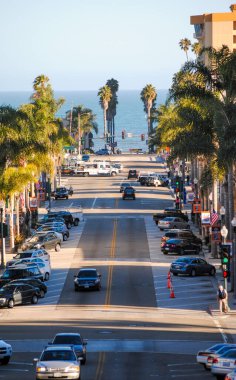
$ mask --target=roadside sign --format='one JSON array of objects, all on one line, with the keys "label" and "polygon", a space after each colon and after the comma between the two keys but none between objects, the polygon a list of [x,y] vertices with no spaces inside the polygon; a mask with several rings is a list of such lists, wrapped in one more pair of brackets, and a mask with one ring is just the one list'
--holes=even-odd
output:
[{"label": "roadside sign", "polygon": [[195,197],[195,196],[194,192],[189,192],[186,194],[186,198],[188,203],[192,203],[194,201]]},{"label": "roadside sign", "polygon": [[219,226],[216,226],[212,227],[212,241],[215,242],[221,242],[221,237],[220,228]]},{"label": "roadside sign", "polygon": [[30,197],[29,201],[29,205],[31,210],[33,209],[37,209],[38,205],[38,201],[37,198],[33,197]]},{"label": "roadside sign", "polygon": [[193,213],[196,214],[198,213],[199,215],[201,212],[201,204],[195,204],[194,202],[193,207]]},{"label": "roadside sign", "polygon": [[201,224],[207,226],[205,225],[210,225],[210,211],[202,211],[201,214]]}]

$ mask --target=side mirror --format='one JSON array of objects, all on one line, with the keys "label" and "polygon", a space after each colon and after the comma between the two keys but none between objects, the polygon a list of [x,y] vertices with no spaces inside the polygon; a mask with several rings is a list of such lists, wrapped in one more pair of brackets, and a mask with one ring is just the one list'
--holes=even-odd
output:
[{"label": "side mirror", "polygon": [[34,358],[33,361],[35,364],[39,359],[38,358]]}]

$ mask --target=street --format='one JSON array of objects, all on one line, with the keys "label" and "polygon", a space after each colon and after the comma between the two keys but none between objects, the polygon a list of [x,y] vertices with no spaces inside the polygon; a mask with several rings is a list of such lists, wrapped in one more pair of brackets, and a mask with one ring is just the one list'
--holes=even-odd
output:
[{"label": "street", "polygon": [[[209,305],[217,309],[214,281],[210,276],[194,277],[177,277],[173,279],[175,298],[170,298],[170,291],[167,287],[167,276],[170,264],[177,256],[172,255],[164,256],[160,249],[160,239],[163,234],[152,221],[152,214],[174,204],[169,188],[142,187],[134,180],[129,180],[136,190],[136,200],[123,200],[119,190],[119,184],[126,178],[128,169],[164,171],[164,166],[147,156],[128,157],[124,163],[125,169],[116,177],[63,177],[63,183],[74,186],[74,194],[70,199],[53,201],[53,207],[58,209],[70,206],[71,211],[81,206],[85,217],[78,227],[72,227],[68,241],[64,242],[60,252],[50,252],[53,271],[48,284],[48,294],[37,305],[18,306],[11,310],[7,309],[0,310],[1,323],[0,328],[0,337],[12,345],[14,353],[9,365],[0,367],[0,378],[11,380],[18,378],[27,380],[35,378],[33,358],[38,357],[43,347],[59,332],[80,332],[87,341],[87,364],[81,368],[82,380],[127,380],[136,380],[156,378],[164,380],[171,379],[209,379],[213,376],[196,363],[195,356],[198,350],[206,348],[217,342],[222,342],[222,335],[209,311]],[[80,267],[95,267],[101,275],[102,286],[101,291],[87,291],[75,292],[73,285],[74,276]]]}]

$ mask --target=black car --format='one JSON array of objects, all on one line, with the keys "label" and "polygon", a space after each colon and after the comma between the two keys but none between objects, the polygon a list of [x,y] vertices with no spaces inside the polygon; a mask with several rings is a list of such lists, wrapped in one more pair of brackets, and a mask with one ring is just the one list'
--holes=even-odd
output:
[{"label": "black car", "polygon": [[139,177],[139,181],[141,186],[147,186],[148,180],[149,180],[149,176],[148,175],[146,176],[141,176]]},{"label": "black car", "polygon": [[172,229],[167,231],[166,231],[164,235],[161,238],[161,242],[163,243],[169,240],[170,239],[183,239],[188,240],[201,247],[202,247],[202,240],[194,234],[193,233],[191,230],[187,229],[188,230],[180,229]]},{"label": "black car", "polygon": [[9,283],[9,284],[13,284],[18,283],[28,284],[34,287],[39,289],[39,294],[40,298],[44,298],[46,293],[47,293],[47,287],[45,284],[45,283],[38,279],[31,277],[29,278],[25,278],[18,280],[14,280],[10,282]]},{"label": "black car", "polygon": [[183,257],[176,260],[171,264],[170,271],[173,275],[177,276],[179,274],[189,275],[192,276],[208,274],[212,276],[214,276],[216,272],[216,268],[212,265],[208,263],[203,259],[201,258],[197,258]]},{"label": "black car", "polygon": [[127,199],[131,199],[135,200],[135,191],[133,187],[127,187],[124,189],[123,196],[123,200]]},{"label": "black car", "polygon": [[5,307],[12,308],[16,305],[29,303],[36,304],[37,304],[38,300],[40,296],[39,289],[34,287],[34,286],[28,284],[18,283],[13,283],[15,284],[10,284],[3,286],[0,290],[0,307]]},{"label": "black car", "polygon": [[176,239],[169,239],[165,242],[161,243],[161,250],[164,254],[173,253],[181,254],[182,255],[186,253],[192,253],[199,254],[201,249],[201,245],[197,244],[190,240],[186,239],[174,238]]},{"label": "black car", "polygon": [[137,170],[133,169],[131,169],[130,171],[129,169],[128,175],[128,179],[133,178],[137,179],[138,177],[138,175]]},{"label": "black car", "polygon": [[61,188],[57,188],[54,194],[55,200],[60,199],[67,199],[69,198],[69,194],[68,189],[67,189],[64,187],[59,187]]},{"label": "black car", "polygon": [[7,268],[0,277],[0,288],[13,280],[17,280],[25,278],[35,278],[40,280],[43,281],[44,277],[43,275],[40,271],[37,265],[29,267],[25,265],[21,265],[23,266],[18,266],[14,268]]},{"label": "black car", "polygon": [[46,215],[44,217],[49,219],[58,218],[63,218],[66,225],[68,229],[70,229],[72,225],[77,226],[78,226],[80,219],[77,217],[73,217],[73,215],[68,211],[51,211]]},{"label": "black car", "polygon": [[84,364],[86,363],[86,348],[87,342],[84,341],[82,337],[79,333],[58,333],[54,338],[51,344],[54,345],[62,345],[71,346],[73,345],[74,350],[78,358],[82,358],[81,363]]},{"label": "black car", "polygon": [[81,268],[78,273],[78,274],[74,276],[74,290],[76,291],[89,289],[93,289],[100,290],[101,288],[101,276],[97,271],[96,269],[92,268]]}]

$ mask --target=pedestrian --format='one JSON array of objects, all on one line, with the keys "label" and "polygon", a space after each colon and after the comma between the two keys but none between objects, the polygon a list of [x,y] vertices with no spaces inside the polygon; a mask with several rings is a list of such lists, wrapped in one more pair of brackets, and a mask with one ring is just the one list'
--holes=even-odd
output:
[{"label": "pedestrian", "polygon": [[219,304],[219,309],[220,313],[225,312],[225,314],[228,310],[228,294],[226,290],[222,285],[219,285],[217,296]]}]

